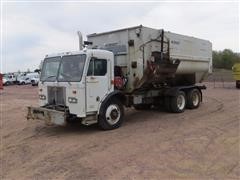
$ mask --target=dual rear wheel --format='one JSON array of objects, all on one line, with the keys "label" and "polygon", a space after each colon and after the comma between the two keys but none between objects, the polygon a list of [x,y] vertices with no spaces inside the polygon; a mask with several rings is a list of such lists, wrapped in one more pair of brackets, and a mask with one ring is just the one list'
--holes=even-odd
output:
[{"label": "dual rear wheel", "polygon": [[[101,129],[106,130],[116,129],[116,128],[120,127],[123,121],[124,112],[124,108],[122,102],[117,99],[112,99],[103,104],[103,105],[100,111],[98,119],[98,125]],[[175,96],[171,97],[166,97],[165,100],[165,105],[166,109],[170,112],[179,113],[184,112],[185,108],[194,109],[199,107],[201,100],[201,91],[195,88],[190,90],[185,93],[184,91],[178,91]],[[148,106],[137,106],[134,108],[139,109],[145,109],[150,107]]]},{"label": "dual rear wheel", "polygon": [[165,107],[167,111],[176,113],[180,113],[184,111],[186,109],[184,108],[194,109],[198,108],[200,104],[201,100],[201,94],[199,90],[197,89],[192,89],[186,92],[182,91],[178,91],[175,96],[171,97],[166,97],[165,100]]},{"label": "dual rear wheel", "polygon": [[187,94],[187,103],[186,107],[190,109],[195,109],[199,107],[200,103],[202,98],[201,93],[198,89],[194,89],[190,90]]}]

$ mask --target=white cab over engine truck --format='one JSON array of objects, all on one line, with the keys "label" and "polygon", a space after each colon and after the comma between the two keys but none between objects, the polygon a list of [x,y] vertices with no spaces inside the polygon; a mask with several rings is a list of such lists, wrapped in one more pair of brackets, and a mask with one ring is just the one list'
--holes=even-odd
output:
[{"label": "white cab over engine truck", "polygon": [[[80,51],[49,55],[46,56],[43,63],[39,85],[39,99],[40,107],[28,107],[28,119],[39,119],[44,120],[47,124],[64,125],[72,118],[79,119],[83,125],[90,125],[96,123],[103,129],[106,130],[117,128],[121,125],[124,119],[124,107],[133,107],[138,110],[145,109],[149,109],[155,106],[164,106],[167,111],[178,113],[184,112],[185,108],[193,109],[198,108],[202,100],[202,94],[201,90],[207,88],[203,85],[195,85],[201,83],[212,71],[212,46],[210,42],[205,40],[141,26],[139,26],[117,30],[109,32],[91,34],[87,36],[87,40],[82,45],[82,40],[81,33],[79,33]],[[85,46],[83,50],[81,46]]]}]

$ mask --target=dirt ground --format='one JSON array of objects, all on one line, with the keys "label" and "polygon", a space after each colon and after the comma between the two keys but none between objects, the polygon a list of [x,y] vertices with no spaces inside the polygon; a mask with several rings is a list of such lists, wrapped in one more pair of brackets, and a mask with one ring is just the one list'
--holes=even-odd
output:
[{"label": "dirt ground", "polygon": [[203,92],[204,99],[199,109],[186,111],[180,114],[172,114],[159,110],[143,111],[127,110],[124,123],[121,128],[110,131],[101,131],[95,126],[86,127],[75,124],[64,127],[49,127],[42,122],[25,120],[26,106],[38,104],[37,88],[29,86],[10,86],[0,91],[1,143],[0,151],[1,155],[1,179],[8,179],[128,179],[240,179],[240,173],[240,90],[236,89],[233,82],[223,84],[218,82],[214,87],[213,83],[205,83],[209,88]]}]

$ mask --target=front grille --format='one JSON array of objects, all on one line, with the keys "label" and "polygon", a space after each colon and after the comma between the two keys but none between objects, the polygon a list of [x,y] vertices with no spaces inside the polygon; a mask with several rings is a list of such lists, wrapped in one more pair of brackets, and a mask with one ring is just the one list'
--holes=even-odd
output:
[{"label": "front grille", "polygon": [[53,105],[65,105],[66,103],[66,88],[64,87],[48,87],[48,104]]}]

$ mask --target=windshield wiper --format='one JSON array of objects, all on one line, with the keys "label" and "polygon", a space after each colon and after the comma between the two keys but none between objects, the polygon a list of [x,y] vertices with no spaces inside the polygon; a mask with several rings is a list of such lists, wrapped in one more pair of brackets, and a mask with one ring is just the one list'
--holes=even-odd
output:
[{"label": "windshield wiper", "polygon": [[52,75],[47,77],[41,82],[43,83],[48,79],[54,77],[56,77],[56,75]]}]

